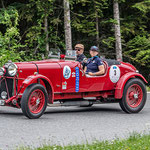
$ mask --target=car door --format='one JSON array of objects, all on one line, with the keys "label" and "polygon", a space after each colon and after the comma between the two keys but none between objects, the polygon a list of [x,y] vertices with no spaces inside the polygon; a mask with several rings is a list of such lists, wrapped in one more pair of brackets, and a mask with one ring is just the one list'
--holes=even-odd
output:
[{"label": "car door", "polygon": [[80,91],[79,90],[79,73],[80,63],[75,61],[65,61],[60,63],[61,67],[61,71],[62,83],[62,90],[61,88],[62,93],[67,93],[71,92],[71,93]]}]

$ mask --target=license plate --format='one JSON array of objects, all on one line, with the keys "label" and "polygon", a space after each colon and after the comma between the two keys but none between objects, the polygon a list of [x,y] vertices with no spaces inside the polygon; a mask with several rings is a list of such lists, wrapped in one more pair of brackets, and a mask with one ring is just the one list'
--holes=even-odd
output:
[{"label": "license plate", "polygon": [[4,106],[5,104],[5,100],[0,100],[0,106]]}]

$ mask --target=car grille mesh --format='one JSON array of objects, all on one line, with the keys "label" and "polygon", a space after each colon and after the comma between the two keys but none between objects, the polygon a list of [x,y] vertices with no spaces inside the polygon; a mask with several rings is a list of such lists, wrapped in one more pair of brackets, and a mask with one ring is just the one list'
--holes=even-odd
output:
[{"label": "car grille mesh", "polygon": [[[2,99],[1,94],[3,91],[7,92],[7,98],[6,99],[8,99],[10,97],[14,96],[13,95],[13,79],[7,79],[9,78],[3,79],[1,77],[0,82],[0,99]],[[9,97],[8,96],[9,94]]]}]

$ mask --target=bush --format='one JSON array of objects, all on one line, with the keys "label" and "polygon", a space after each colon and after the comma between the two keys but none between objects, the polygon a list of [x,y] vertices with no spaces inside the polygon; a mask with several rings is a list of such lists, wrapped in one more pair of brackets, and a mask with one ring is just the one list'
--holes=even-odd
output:
[{"label": "bush", "polygon": [[23,47],[25,47],[24,46],[20,44],[20,34],[18,28],[17,29],[18,23],[18,16],[19,18],[18,11],[13,7],[7,7],[9,8],[5,9],[4,8],[0,10],[0,26],[6,27],[0,33],[0,65],[2,65],[9,60],[16,61],[22,60],[20,56],[23,55],[25,54],[21,51],[18,54],[19,49]]}]

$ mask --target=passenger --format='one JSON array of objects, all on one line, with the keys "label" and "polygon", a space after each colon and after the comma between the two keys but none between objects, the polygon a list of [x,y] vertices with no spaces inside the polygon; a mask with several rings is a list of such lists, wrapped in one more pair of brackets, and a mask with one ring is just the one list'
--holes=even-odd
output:
[{"label": "passenger", "polygon": [[83,60],[87,58],[86,57],[83,53],[84,51],[84,45],[80,44],[76,44],[75,47],[76,52],[77,56],[76,62],[77,61],[83,63]]},{"label": "passenger", "polygon": [[90,48],[90,52],[91,58],[89,59],[88,60],[84,69],[84,72],[89,75],[92,76],[96,76],[103,75],[105,72],[104,64],[103,63],[99,57],[97,56],[99,52],[99,50],[97,46],[93,46]]}]

